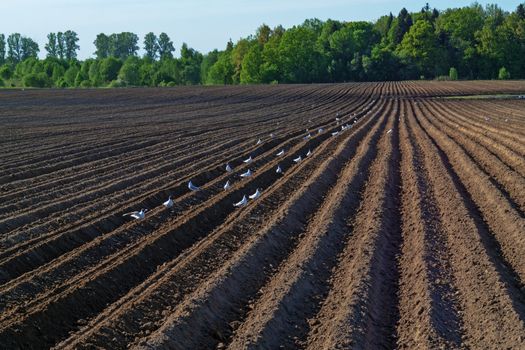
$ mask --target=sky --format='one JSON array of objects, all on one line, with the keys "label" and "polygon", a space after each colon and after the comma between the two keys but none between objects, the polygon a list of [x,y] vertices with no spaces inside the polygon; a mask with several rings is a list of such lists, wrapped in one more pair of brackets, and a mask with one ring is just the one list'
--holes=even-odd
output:
[{"label": "sky", "polygon": [[[97,34],[102,32],[108,34],[126,31],[134,32],[139,36],[141,48],[144,35],[149,32],[157,33],[166,32],[175,44],[177,56],[184,41],[191,47],[203,53],[216,49],[223,50],[230,38],[234,41],[254,33],[262,22],[272,27],[281,24],[286,28],[302,23],[306,18],[332,19],[344,21],[364,20],[373,21],[381,16],[390,12],[397,15],[402,7],[406,7],[409,11],[418,11],[424,6],[426,1],[346,0],[174,0],[0,0],[0,33],[8,34],[18,32],[37,41],[40,47],[40,56],[45,57],[46,36],[50,32],[73,30],[79,35],[79,59],[92,57],[95,50],[93,42]],[[450,7],[467,6],[474,1],[445,1],[428,2],[432,8],[444,9]],[[521,1],[494,0],[492,1],[477,1],[483,5],[490,3],[496,3],[505,10],[513,11]]]}]

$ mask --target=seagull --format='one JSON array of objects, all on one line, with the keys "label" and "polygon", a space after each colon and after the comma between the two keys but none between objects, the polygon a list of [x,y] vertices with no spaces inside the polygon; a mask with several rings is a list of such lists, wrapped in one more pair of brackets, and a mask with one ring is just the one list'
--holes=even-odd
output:
[{"label": "seagull", "polygon": [[125,216],[131,216],[132,218],[141,220],[145,218],[145,214],[148,209],[141,209],[140,211],[136,211],[124,214],[122,215]]},{"label": "seagull", "polygon": [[335,120],[336,121],[338,121],[336,122],[340,121],[340,118],[336,117]]},{"label": "seagull", "polygon": [[189,180],[188,187],[191,191],[196,191],[200,190],[200,188],[196,186],[190,181]]},{"label": "seagull", "polygon": [[261,139],[258,139],[257,143],[255,144],[258,145],[262,143]]},{"label": "seagull", "polygon": [[322,133],[324,131],[323,128],[319,128],[318,131],[318,133]]},{"label": "seagull", "polygon": [[227,172],[232,172],[232,169],[230,165],[229,166],[229,162],[226,166],[226,168],[225,168]]},{"label": "seagull", "polygon": [[254,194],[250,195],[249,196],[250,199],[254,200],[260,197],[261,195],[260,189],[258,187],[256,191]]},{"label": "seagull", "polygon": [[223,190],[228,190],[231,186],[229,180],[228,180],[223,187],[225,189]]},{"label": "seagull", "polygon": [[392,129],[389,129],[387,132],[387,134],[391,133],[392,131]]},{"label": "seagull", "polygon": [[304,137],[305,140],[311,138],[311,134],[310,133],[308,134]]},{"label": "seagull", "polygon": [[246,195],[244,195],[241,201],[238,202],[233,205],[236,207],[241,207],[245,206],[248,202],[247,197],[246,199]]},{"label": "seagull", "polygon": [[251,155],[249,158],[243,161],[243,162],[247,164],[251,163],[253,159],[252,159]]},{"label": "seagull", "polygon": [[284,173],[283,172],[281,168],[279,164],[276,170],[276,173],[280,174]]},{"label": "seagull", "polygon": [[309,149],[306,155],[306,157],[310,156],[312,153],[310,149]]},{"label": "seagull", "polygon": [[298,163],[303,159],[301,158],[303,157],[299,156],[296,158],[292,160],[296,163]]},{"label": "seagull", "polygon": [[272,132],[270,135],[271,138],[274,138],[275,136],[274,132],[273,134]]},{"label": "seagull", "polygon": [[172,201],[171,196],[169,196],[168,200],[164,202],[163,201],[163,205],[167,208],[172,208],[174,203],[173,204],[173,199]]},{"label": "seagull", "polygon": [[252,174],[251,170],[249,169],[244,173],[240,174],[241,177],[250,177]]},{"label": "seagull", "polygon": [[340,133],[337,131],[333,132],[332,131],[332,136],[336,136]]},{"label": "seagull", "polygon": [[279,153],[275,154],[278,156],[280,156],[284,155],[285,152],[283,148]]}]

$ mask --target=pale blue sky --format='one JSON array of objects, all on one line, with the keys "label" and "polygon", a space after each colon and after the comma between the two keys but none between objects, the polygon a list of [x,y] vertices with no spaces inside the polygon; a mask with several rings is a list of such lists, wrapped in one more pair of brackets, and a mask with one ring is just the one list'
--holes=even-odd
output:
[{"label": "pale blue sky", "polygon": [[[141,47],[144,35],[151,30],[155,33],[166,32],[174,42],[177,56],[182,42],[204,53],[216,48],[223,49],[229,38],[234,41],[253,33],[260,24],[265,23],[272,27],[281,23],[285,28],[302,23],[305,19],[314,17],[324,20],[329,18],[348,21],[353,20],[367,20],[372,21],[391,11],[395,16],[403,6],[410,11],[420,10],[427,1],[345,0],[218,0],[214,1],[192,0],[0,0],[0,33],[6,34],[19,32],[36,40],[40,46],[40,56],[45,56],[44,44],[48,33],[71,29],[78,33],[80,40],[79,58],[91,57],[95,50],[93,41],[98,33],[103,32],[109,34],[115,32],[130,31],[139,35]],[[472,1],[447,1],[429,2],[430,6],[440,9],[470,5]],[[520,1],[497,0],[499,1],[477,1],[483,5],[490,3],[496,3],[504,9],[510,11],[514,10]]]}]

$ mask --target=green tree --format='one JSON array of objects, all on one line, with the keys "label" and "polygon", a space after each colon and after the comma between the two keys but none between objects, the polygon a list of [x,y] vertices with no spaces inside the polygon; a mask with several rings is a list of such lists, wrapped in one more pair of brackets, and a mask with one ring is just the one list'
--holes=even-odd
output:
[{"label": "green tree", "polygon": [[126,84],[132,86],[136,86],[140,85],[140,59],[133,56],[129,56],[126,60],[120,69],[118,76],[118,78]]},{"label": "green tree", "polygon": [[101,60],[96,59],[91,65],[90,65],[88,74],[90,82],[91,82],[92,86],[96,87],[101,86],[103,85],[104,81],[100,71],[100,66]]},{"label": "green tree", "polygon": [[17,63],[21,61],[23,56],[22,42],[22,38],[21,34],[17,33],[14,33],[9,35],[7,40],[8,50],[8,54],[7,56],[8,60],[14,63]]},{"label": "green tree", "polygon": [[429,77],[433,77],[437,75],[436,68],[440,55],[437,43],[437,38],[430,22],[426,20],[419,20],[411,27],[409,31],[404,37],[398,48],[398,53],[404,60],[406,64],[411,65],[415,67],[417,76],[422,75]]},{"label": "green tree", "polygon": [[219,53],[217,60],[209,70],[207,80],[207,84],[232,84],[233,82],[234,67],[232,63],[231,57],[231,53],[232,49],[231,48]]},{"label": "green tree", "polygon": [[180,67],[181,71],[180,75],[181,79],[180,83],[184,85],[191,85],[198,84],[201,80],[200,73],[200,69],[203,59],[203,55],[193,49],[188,47],[186,43],[183,43],[181,49]]},{"label": "green tree", "polygon": [[258,44],[262,46],[267,43],[269,39],[272,32],[271,28],[267,25],[266,24],[262,24],[257,30],[256,32],[256,36]]},{"label": "green tree", "polygon": [[48,41],[46,45],[45,44],[45,49],[47,52],[47,57],[51,57],[55,58],[58,57],[57,50],[57,34],[52,32],[47,35]]},{"label": "green tree", "polygon": [[0,78],[4,79],[5,80],[10,80],[13,75],[13,71],[10,65],[6,64],[4,64],[4,65],[0,67]]},{"label": "green tree", "polygon": [[37,57],[39,50],[38,44],[30,38],[26,37],[21,37],[22,60],[24,60],[30,57]]},{"label": "green tree", "polygon": [[98,34],[94,42],[94,44],[96,48],[95,54],[98,60],[111,56],[110,55],[110,39],[106,34],[102,33]]},{"label": "green tree", "polygon": [[449,71],[449,78],[452,80],[458,80],[458,73],[456,68],[452,67],[451,67]]},{"label": "green tree", "polygon": [[403,8],[398,15],[398,17],[391,23],[391,27],[389,32],[389,36],[390,42],[396,45],[400,44],[404,36],[409,30],[413,23],[411,16],[405,8]]},{"label": "green tree", "polygon": [[374,81],[392,81],[400,79],[401,64],[398,58],[388,45],[384,44],[376,44],[372,50],[370,56],[365,56],[363,59],[363,68],[368,79]]},{"label": "green tree", "polygon": [[163,32],[159,36],[158,41],[159,51],[159,55],[161,59],[169,58],[173,58],[173,54],[175,50],[175,49],[172,42],[167,34]]},{"label": "green tree", "polygon": [[151,59],[151,60],[155,60],[158,56],[159,47],[158,40],[156,36],[153,32],[150,32],[145,35],[144,39],[144,43],[145,57],[147,57]]},{"label": "green tree", "polygon": [[0,33],[0,64],[4,64],[6,56],[6,48],[5,35]]},{"label": "green tree", "polygon": [[136,56],[139,48],[138,45],[139,38],[136,34],[129,32],[124,32],[120,33],[114,33],[109,36],[109,51],[110,55],[119,58],[123,60],[130,56]]},{"label": "green tree", "polygon": [[510,79],[510,74],[506,69],[505,67],[501,67],[499,70],[498,75],[498,79],[502,80],[506,80]]},{"label": "green tree", "polygon": [[109,82],[117,79],[120,69],[122,65],[122,61],[117,58],[113,57],[108,57],[101,60],[99,69],[101,78],[105,82]]},{"label": "green tree", "polygon": [[521,20],[525,20],[525,8],[524,4],[519,4],[517,7],[515,12],[519,19]]},{"label": "green tree", "polygon": [[75,81],[79,71],[79,69],[77,65],[71,65],[65,72],[63,78],[63,84],[59,84],[62,86],[73,87],[75,86]]},{"label": "green tree", "polygon": [[64,45],[65,49],[63,58],[67,60],[76,59],[77,57],[77,50],[79,50],[79,45],[76,44],[79,40],[77,33],[73,31],[69,30],[67,30],[63,35]]},{"label": "green tree", "polygon": [[234,68],[234,73],[232,78],[234,84],[240,84],[240,74],[241,74],[243,58],[250,48],[251,44],[248,39],[240,39],[234,47],[231,53],[232,61]]},{"label": "green tree", "polygon": [[482,29],[484,22],[484,12],[482,7],[477,4],[468,7],[453,9],[448,9],[441,13],[436,22],[436,32],[440,41],[448,47],[448,60],[452,66],[457,67],[462,74],[469,78],[476,78],[479,74],[479,54],[476,48],[477,42],[476,37],[476,33]]},{"label": "green tree", "polygon": [[36,87],[40,88],[51,87],[52,83],[48,76],[44,73],[30,73],[23,77],[23,85],[26,87]]},{"label": "green tree", "polygon": [[243,59],[242,66],[242,70],[240,76],[240,84],[253,84],[261,82],[260,67],[263,61],[262,52],[262,48],[258,45],[253,45],[246,54]]},{"label": "green tree", "polygon": [[201,64],[200,71],[201,83],[203,84],[207,84],[208,79],[208,75],[211,68],[218,60],[219,55],[219,51],[216,49],[203,56],[203,59]]},{"label": "green tree", "polygon": [[301,26],[299,27],[294,27],[286,31],[283,35],[279,45],[279,61],[282,71],[284,82],[295,83],[308,83],[318,81],[321,75],[321,64],[322,59],[321,55],[315,48],[317,37],[316,32],[310,28]]},{"label": "green tree", "polygon": [[56,46],[57,56],[61,59],[65,59],[66,53],[66,44],[65,37],[64,33],[59,31],[56,36],[57,36],[57,48]]}]

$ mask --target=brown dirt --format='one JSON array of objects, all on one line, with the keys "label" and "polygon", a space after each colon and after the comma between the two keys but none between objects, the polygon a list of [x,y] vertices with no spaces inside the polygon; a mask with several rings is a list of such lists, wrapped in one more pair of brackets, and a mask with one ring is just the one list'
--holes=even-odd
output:
[{"label": "brown dirt", "polygon": [[[0,348],[199,348],[235,349],[452,348],[525,348],[525,100],[443,100],[441,96],[525,92],[524,82],[473,82],[403,82],[321,85],[222,87],[194,87],[167,89],[68,90],[0,91],[0,327]],[[262,187],[263,195],[240,210],[232,203]],[[134,221],[122,216],[124,212],[149,207],[145,221]],[[174,209],[166,210],[160,205],[171,194],[175,201]],[[203,188],[198,193],[187,190],[189,179]],[[241,180],[239,174],[251,168],[254,176]],[[233,185],[229,191],[221,188],[228,179]],[[235,169],[231,174],[224,171],[227,162]],[[285,170],[282,176],[274,172],[278,164]],[[250,165],[242,162],[250,155],[255,159]],[[299,164],[292,161],[299,154],[304,158]],[[275,156],[282,148],[287,151],[283,157]],[[341,132],[346,123],[354,126]]]}]

